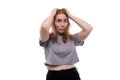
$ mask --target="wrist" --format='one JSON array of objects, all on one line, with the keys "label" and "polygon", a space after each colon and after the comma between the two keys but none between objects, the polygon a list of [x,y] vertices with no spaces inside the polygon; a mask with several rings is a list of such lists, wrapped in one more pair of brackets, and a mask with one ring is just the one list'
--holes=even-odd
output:
[{"label": "wrist", "polygon": [[54,14],[50,14],[50,17],[53,18],[54,18]]},{"label": "wrist", "polygon": [[67,16],[71,19],[72,19],[72,15],[70,14]]}]

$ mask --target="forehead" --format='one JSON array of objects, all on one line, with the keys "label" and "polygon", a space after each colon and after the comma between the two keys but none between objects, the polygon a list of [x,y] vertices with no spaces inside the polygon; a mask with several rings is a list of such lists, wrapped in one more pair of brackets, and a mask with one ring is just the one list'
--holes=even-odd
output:
[{"label": "forehead", "polygon": [[66,19],[67,18],[65,14],[58,14],[56,17],[56,19]]}]

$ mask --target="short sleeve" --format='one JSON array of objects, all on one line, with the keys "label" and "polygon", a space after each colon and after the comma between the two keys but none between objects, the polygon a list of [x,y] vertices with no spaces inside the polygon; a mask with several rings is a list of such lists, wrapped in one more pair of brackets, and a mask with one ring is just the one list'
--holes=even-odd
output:
[{"label": "short sleeve", "polygon": [[76,34],[73,34],[73,37],[75,46],[83,46],[84,42],[83,40],[83,42],[79,42],[78,38],[76,37],[78,37],[78,33],[74,33]]},{"label": "short sleeve", "polygon": [[45,47],[47,44],[49,40],[48,40],[44,42],[42,42],[39,38],[39,44],[41,47]]}]

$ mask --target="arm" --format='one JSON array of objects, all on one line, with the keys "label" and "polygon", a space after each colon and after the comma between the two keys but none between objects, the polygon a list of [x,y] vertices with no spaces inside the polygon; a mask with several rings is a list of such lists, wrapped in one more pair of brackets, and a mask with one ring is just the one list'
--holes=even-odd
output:
[{"label": "arm", "polygon": [[78,23],[78,27],[79,25],[82,29],[83,30],[78,33],[78,38],[79,42],[83,42],[88,36],[92,30],[93,29],[91,25],[84,21],[70,14],[68,10],[67,13],[70,19],[73,20],[77,25]]},{"label": "arm", "polygon": [[41,42],[44,42],[48,40],[49,38],[49,30],[52,24],[54,15],[55,15],[56,11],[56,9],[54,9],[50,15],[42,22],[40,30],[40,38]]}]

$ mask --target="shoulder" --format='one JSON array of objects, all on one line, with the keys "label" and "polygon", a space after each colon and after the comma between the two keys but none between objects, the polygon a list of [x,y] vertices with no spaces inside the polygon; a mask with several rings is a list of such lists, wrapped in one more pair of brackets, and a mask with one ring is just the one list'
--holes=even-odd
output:
[{"label": "shoulder", "polygon": [[82,42],[79,41],[78,36],[79,33],[76,33],[72,34],[74,42],[75,45],[78,46],[82,46],[84,43],[84,41]]}]

